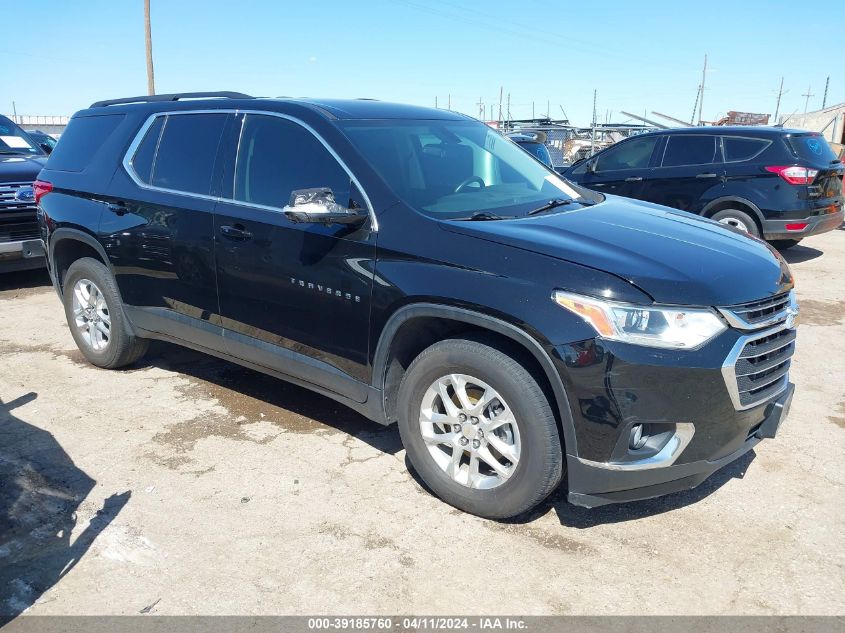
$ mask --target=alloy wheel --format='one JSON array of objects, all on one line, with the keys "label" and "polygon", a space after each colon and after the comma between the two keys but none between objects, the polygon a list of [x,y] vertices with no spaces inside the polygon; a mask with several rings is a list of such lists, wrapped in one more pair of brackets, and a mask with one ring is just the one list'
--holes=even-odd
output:
[{"label": "alloy wheel", "polygon": [[719,220],[719,224],[720,223],[734,227],[747,233],[749,232],[746,224],[741,220],[737,218],[731,217],[726,217]]},{"label": "alloy wheel", "polygon": [[96,351],[102,351],[107,347],[111,337],[111,322],[108,306],[100,289],[91,280],[83,278],[74,283],[72,305],[75,325],[85,343]]},{"label": "alloy wheel", "polygon": [[493,387],[474,377],[463,374],[450,374],[437,379],[427,390],[422,399],[420,415],[420,431],[430,454],[439,467],[455,482],[472,489],[490,489],[502,485],[513,475],[519,462],[521,447],[519,428],[514,414],[504,399]]}]

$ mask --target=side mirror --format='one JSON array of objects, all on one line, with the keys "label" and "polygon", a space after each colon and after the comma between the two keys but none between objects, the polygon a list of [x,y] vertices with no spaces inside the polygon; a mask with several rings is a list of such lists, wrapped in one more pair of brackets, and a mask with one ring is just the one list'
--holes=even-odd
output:
[{"label": "side mirror", "polygon": [[282,210],[291,221],[297,223],[348,224],[356,224],[363,223],[369,215],[364,210],[346,208],[335,201],[333,192],[327,187],[293,190],[289,203]]}]

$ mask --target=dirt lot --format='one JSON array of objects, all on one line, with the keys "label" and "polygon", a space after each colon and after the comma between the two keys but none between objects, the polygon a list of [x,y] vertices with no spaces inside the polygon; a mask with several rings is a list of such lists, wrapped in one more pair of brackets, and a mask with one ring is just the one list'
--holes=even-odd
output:
[{"label": "dirt lot", "polygon": [[780,434],[689,493],[589,511],[568,505],[561,492],[520,523],[497,523],[462,514],[431,497],[407,471],[396,429],[381,427],[320,396],[206,356],[158,344],[140,366],[125,371],[105,372],[84,363],[68,332],[58,299],[41,273],[2,276],[0,284],[0,613],[67,614],[216,614],[411,613],[840,614],[845,612],[845,388],[845,230],[836,230],[790,252],[803,314],[793,374],[797,389],[792,411]]}]

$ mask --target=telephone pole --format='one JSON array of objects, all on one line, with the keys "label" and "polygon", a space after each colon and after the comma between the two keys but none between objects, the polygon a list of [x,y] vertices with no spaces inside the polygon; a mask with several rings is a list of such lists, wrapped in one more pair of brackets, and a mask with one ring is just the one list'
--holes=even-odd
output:
[{"label": "telephone pole", "polygon": [[479,99],[477,103],[479,110],[479,118],[483,120],[483,102],[481,97],[479,97]]},{"label": "telephone pole", "polygon": [[776,108],[774,116],[774,124],[777,125],[777,119],[782,96],[783,94],[783,85],[784,79],[782,76],[781,80],[777,98]]},{"label": "telephone pole", "polygon": [[148,95],[155,95],[155,87],[154,72],[152,52],[151,24],[150,15],[150,0],[144,0],[145,41]]},{"label": "telephone pole", "polygon": [[596,110],[597,90],[594,88],[593,112],[592,119],[591,133],[591,137],[590,156],[593,156],[595,152],[595,142],[596,120]]},{"label": "telephone pole", "polygon": [[822,108],[823,110],[826,106],[826,101],[828,93],[829,83],[829,75],[826,80],[824,94],[823,99]]},{"label": "telephone pole", "polygon": [[805,108],[804,113],[806,113],[808,109],[809,98],[815,96],[814,94],[811,94],[811,84],[808,88],[808,89],[807,93],[800,95],[806,97],[805,102]]},{"label": "telephone pole", "polygon": [[511,116],[510,104],[511,100],[511,95],[512,94],[508,93],[507,98],[507,110],[506,108],[508,125],[510,124]]},{"label": "telephone pole", "polygon": [[500,94],[498,110],[498,121],[501,125],[502,119],[502,110],[503,90],[503,86],[500,86]]},{"label": "telephone pole", "polygon": [[705,87],[707,66],[707,54],[705,54],[704,59],[704,64],[702,74],[701,88],[699,102],[699,125],[703,124],[703,104]]}]

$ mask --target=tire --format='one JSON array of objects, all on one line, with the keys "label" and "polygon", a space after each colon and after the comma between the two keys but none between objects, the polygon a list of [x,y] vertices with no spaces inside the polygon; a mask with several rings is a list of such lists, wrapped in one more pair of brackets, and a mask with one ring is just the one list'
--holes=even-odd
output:
[{"label": "tire", "polygon": [[[563,470],[562,447],[555,418],[544,392],[527,369],[515,359],[483,341],[455,338],[439,342],[424,350],[411,364],[402,380],[398,394],[399,430],[410,464],[429,488],[444,501],[461,510],[489,519],[504,519],[524,513],[537,505],[559,485]],[[438,426],[427,421],[437,416],[448,408],[435,386],[442,380],[454,408],[467,414],[468,420],[461,423],[458,414],[447,416],[457,424]],[[462,377],[469,379],[463,390],[473,407],[481,400],[480,395],[496,395],[481,413],[473,408],[459,407],[460,399],[452,390]],[[454,436],[453,442],[426,442],[423,433],[440,435],[441,430],[447,431],[442,437]],[[508,475],[504,477],[479,455],[494,459]],[[461,456],[459,468],[451,471],[456,449]],[[473,427],[472,410],[479,414],[477,426]],[[488,432],[475,437],[470,434],[486,427]],[[478,472],[470,475],[474,458]],[[467,438],[466,449],[458,444]]]},{"label": "tire", "polygon": [[130,328],[112,275],[103,263],[92,258],[82,258],[75,261],[68,269],[63,284],[63,300],[67,322],[77,346],[88,361],[95,366],[111,369],[122,367],[134,363],[147,351],[148,341],[134,335]]},{"label": "tire", "polygon": [[782,239],[780,240],[773,240],[769,242],[773,247],[780,251],[786,250],[795,246],[800,243],[801,239]]},{"label": "tire", "polygon": [[744,211],[736,209],[725,209],[714,214],[710,219],[733,227],[743,231],[755,237],[760,237],[760,230],[755,219],[750,215]]}]

